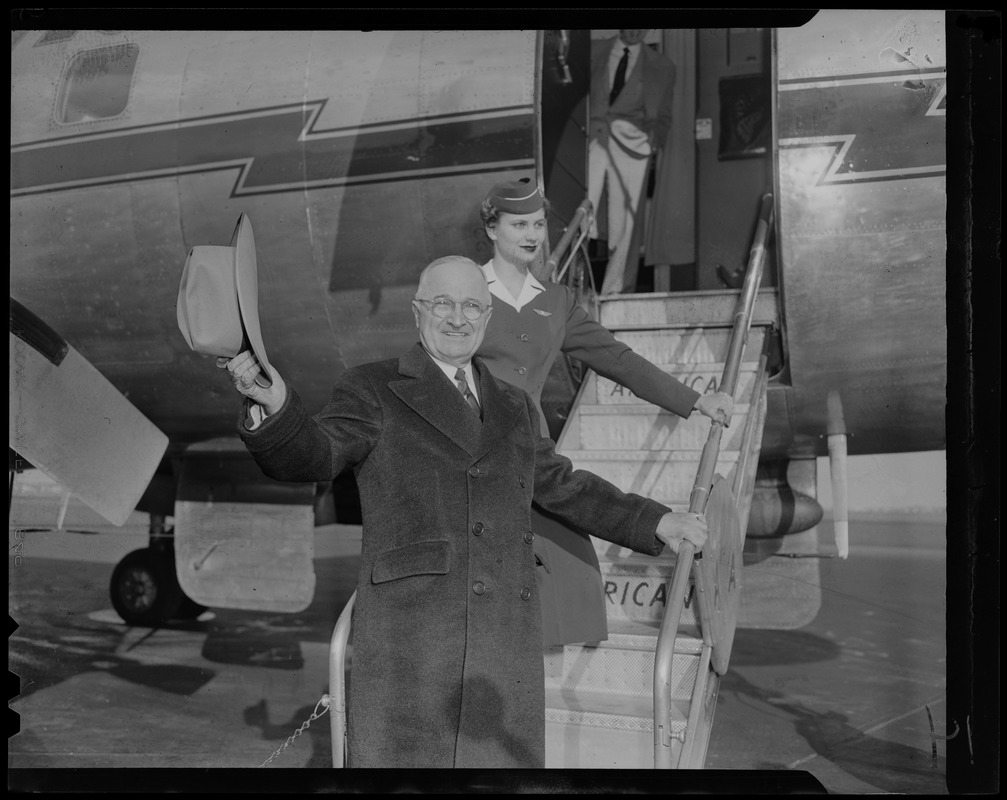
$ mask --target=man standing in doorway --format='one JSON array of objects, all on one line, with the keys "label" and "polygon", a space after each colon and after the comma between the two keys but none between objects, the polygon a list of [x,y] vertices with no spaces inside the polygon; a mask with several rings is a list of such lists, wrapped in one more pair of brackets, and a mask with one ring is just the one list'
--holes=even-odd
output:
[{"label": "man standing in doorway", "polygon": [[[651,155],[664,145],[671,123],[672,93],[675,77],[675,63],[643,44],[647,31],[643,30],[620,30],[618,37],[593,42],[592,50],[588,197],[597,213],[602,191],[607,182],[608,199],[607,220],[609,257],[601,292],[607,294],[631,290],[633,286],[626,286],[627,260],[638,256],[628,252],[638,211],[643,205],[643,194]],[[596,224],[591,237],[597,238]]]}]

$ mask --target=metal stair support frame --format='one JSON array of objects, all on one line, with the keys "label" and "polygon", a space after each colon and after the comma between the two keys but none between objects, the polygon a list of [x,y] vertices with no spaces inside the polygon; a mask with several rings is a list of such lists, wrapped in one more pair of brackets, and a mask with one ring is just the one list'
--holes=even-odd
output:
[{"label": "metal stair support frame", "polygon": [[[671,662],[690,572],[695,568],[695,548],[689,541],[683,541],[679,550],[679,558],[669,587],[668,604],[658,636],[654,678],[654,768],[673,768],[671,748],[667,730],[663,723],[670,707],[670,689],[666,676],[671,674]],[[733,396],[740,362],[748,336],[752,313],[765,259],[766,246],[773,219],[773,197],[768,192],[761,200],[759,218],[750,255],[743,288],[736,305],[734,330],[720,388]],[[710,434],[702,456],[689,508],[692,513],[704,513],[712,484],[723,425],[715,420],[710,423]],[[709,592],[699,591],[699,606],[705,653],[709,648],[712,661],[711,611],[708,602]],[[697,732],[700,708],[690,708],[690,722],[697,726],[687,729],[686,738],[679,760],[680,766],[684,755],[691,755],[690,731]],[[707,678],[712,674],[710,669],[699,676],[694,699],[702,698]],[[696,569],[695,581],[703,581],[703,572]]]}]

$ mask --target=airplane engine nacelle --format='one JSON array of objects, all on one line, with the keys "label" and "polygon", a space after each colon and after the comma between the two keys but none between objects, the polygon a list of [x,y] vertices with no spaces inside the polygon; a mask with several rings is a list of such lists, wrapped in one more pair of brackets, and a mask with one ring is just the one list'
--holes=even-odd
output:
[{"label": "airplane engine nacelle", "polygon": [[793,489],[788,484],[786,476],[788,461],[759,464],[747,525],[747,537],[758,538],[776,538],[809,530],[822,520],[825,511],[816,499]]},{"label": "airplane engine nacelle", "polygon": [[757,488],[753,496],[749,515],[747,533],[747,537],[764,538],[780,537],[809,530],[820,522],[824,513],[823,508],[815,499],[786,487],[778,488]]}]

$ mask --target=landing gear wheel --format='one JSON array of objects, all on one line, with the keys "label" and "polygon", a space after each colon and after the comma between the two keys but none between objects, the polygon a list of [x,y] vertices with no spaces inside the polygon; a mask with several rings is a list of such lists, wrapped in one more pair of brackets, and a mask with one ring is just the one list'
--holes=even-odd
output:
[{"label": "landing gear wheel", "polygon": [[116,611],[128,625],[159,626],[178,614],[184,595],[178,583],[173,559],[168,555],[149,548],[134,551],[125,556],[114,569],[110,583],[111,602]]}]

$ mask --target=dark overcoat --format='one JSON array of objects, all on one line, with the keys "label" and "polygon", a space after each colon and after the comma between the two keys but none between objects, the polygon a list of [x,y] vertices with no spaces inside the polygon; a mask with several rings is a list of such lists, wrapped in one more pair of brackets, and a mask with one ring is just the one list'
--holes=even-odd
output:
[{"label": "dark overcoat", "polygon": [[[530,393],[541,415],[541,396],[554,361],[565,352],[602,375],[631,390],[637,396],[679,416],[688,418],[700,394],[636,353],[586,313],[566,286],[547,282],[546,289],[519,310],[504,302],[496,303],[478,354],[495,376]],[[536,538],[535,548],[542,564],[538,570],[538,586],[542,602],[544,644],[548,646],[567,643],[605,640],[608,636],[605,599],[598,559],[592,541],[581,531],[569,528],[535,508],[531,519]],[[543,415],[541,435],[549,436]]]},{"label": "dark overcoat", "polygon": [[535,404],[526,393],[498,380],[475,359],[483,421],[467,406],[459,391],[418,344],[400,358],[347,370],[334,387],[328,405],[311,418],[291,388],[283,408],[253,432],[238,428],[248,448],[267,475],[280,480],[327,481],[352,466],[357,478],[363,517],[362,554],[353,624],[353,655],[348,703],[349,767],[447,767],[492,768],[544,766],[544,684],[540,614],[529,512],[533,498],[549,511],[598,536],[655,556],[664,549],[654,530],[667,508],[641,496],[626,494],[591,473],[577,470],[541,436]]}]

